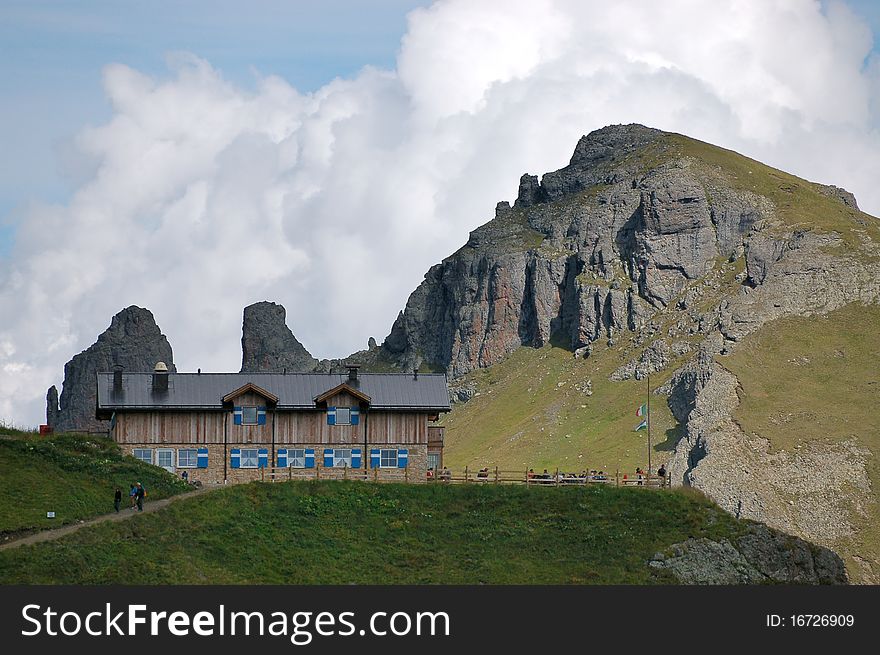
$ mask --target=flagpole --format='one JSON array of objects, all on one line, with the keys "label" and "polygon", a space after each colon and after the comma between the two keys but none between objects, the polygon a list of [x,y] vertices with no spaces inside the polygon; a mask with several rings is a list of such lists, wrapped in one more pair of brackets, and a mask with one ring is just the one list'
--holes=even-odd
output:
[{"label": "flagpole", "polygon": [[647,435],[648,457],[648,476],[651,476],[651,423],[650,400],[650,373],[648,373],[647,378]]}]

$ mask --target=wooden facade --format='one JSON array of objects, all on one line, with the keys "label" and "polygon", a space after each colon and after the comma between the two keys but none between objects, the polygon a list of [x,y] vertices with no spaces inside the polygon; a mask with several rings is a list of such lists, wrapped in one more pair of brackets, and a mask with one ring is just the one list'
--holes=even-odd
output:
[{"label": "wooden facade", "polygon": [[[191,460],[190,449],[198,450],[199,463],[188,475],[204,482],[235,482],[259,479],[259,470],[232,462],[249,448],[258,449],[261,464],[256,469],[279,466],[278,461],[284,461],[291,448],[311,453],[316,467],[322,467],[327,447],[352,453],[348,456],[361,467],[380,466],[369,459],[388,449],[398,453],[400,465],[407,467],[407,479],[414,481],[424,480],[429,466],[437,466],[442,461],[443,429],[432,425],[443,409],[437,404],[410,407],[372,406],[370,396],[343,382],[317,395],[311,405],[283,406],[272,392],[249,382],[240,388],[230,390],[212,406],[183,407],[146,405],[135,407],[100,408],[105,413],[112,409],[111,435],[127,452],[143,457],[147,453],[170,453]],[[244,409],[253,411],[258,418],[257,423],[248,423],[243,414]],[[350,423],[342,419],[337,424],[336,415],[347,408]],[[178,466],[173,464],[165,468],[176,471]]]}]

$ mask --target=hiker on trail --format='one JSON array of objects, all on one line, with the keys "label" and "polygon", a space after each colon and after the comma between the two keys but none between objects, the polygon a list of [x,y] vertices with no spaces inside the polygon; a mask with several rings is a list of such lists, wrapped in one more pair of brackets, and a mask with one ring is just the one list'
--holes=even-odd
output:
[{"label": "hiker on trail", "polygon": [[120,508],[122,497],[122,493],[119,487],[116,487],[115,491],[114,500],[114,508],[116,513],[120,512]]},{"label": "hiker on trail", "polygon": [[136,499],[138,511],[143,512],[143,503],[146,493],[141,483],[137,482]]},{"label": "hiker on trail", "polygon": [[137,491],[137,487],[134,483],[130,487],[129,497],[130,503],[130,509],[134,510],[136,502]]}]

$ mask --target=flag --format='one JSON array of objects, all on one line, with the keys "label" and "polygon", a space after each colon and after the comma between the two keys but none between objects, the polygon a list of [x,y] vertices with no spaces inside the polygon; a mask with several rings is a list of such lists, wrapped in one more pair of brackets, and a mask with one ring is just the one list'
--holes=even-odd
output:
[{"label": "flag", "polygon": [[638,431],[642,429],[646,429],[647,427],[647,419],[644,419],[635,429],[635,431]]},{"label": "flag", "polygon": [[647,406],[648,405],[644,404],[639,407],[637,411],[636,416],[639,417],[647,416]]}]

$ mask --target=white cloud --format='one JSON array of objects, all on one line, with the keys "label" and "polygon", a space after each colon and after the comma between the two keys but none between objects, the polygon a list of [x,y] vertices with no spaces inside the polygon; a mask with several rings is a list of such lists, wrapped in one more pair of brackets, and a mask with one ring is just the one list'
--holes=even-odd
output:
[{"label": "white cloud", "polygon": [[848,187],[866,210],[880,214],[880,191],[874,186],[880,163],[878,63],[865,63],[871,47],[871,32],[842,5],[793,0],[758,2],[671,0],[662,3],[553,1],[500,3],[451,0],[411,14],[395,72],[365,68],[353,79],[339,79],[306,96],[275,76],[261,79],[252,93],[231,85],[207,62],[185,53],[169,57],[169,79],[154,79],[116,63],[105,69],[104,86],[115,113],[106,125],[82,130],[66,163],[81,161],[89,175],[67,205],[32,207],[17,236],[16,251],[0,268],[0,418],[26,424],[40,423],[46,386],[60,382],[64,362],[93,341],[115,312],[131,303],[149,307],[171,342],[181,369],[238,370],[241,308],[262,298],[284,303],[293,331],[316,356],[341,356],[364,346],[369,335],[381,339],[428,267],[461,246],[469,230],[491,218],[496,200],[513,199],[520,173],[553,171],[566,163],[580,135],[609,123],[639,122],[725,145],[806,177]]}]

